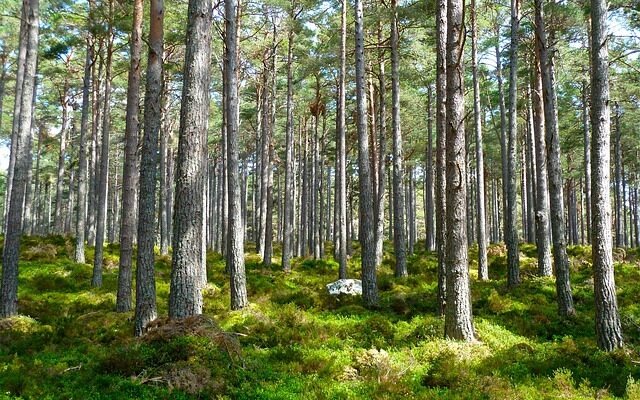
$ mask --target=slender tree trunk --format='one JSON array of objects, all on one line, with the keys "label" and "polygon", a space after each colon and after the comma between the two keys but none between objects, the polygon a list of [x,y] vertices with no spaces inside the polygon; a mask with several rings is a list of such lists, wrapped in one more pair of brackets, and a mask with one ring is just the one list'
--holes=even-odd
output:
[{"label": "slender tree trunk", "polygon": [[201,288],[202,254],[202,232],[204,176],[203,154],[206,150],[206,139],[209,110],[210,59],[211,45],[211,0],[189,0],[183,87],[176,178],[176,192],[174,216],[173,252],[169,304],[169,317],[175,319],[201,314],[203,303]]},{"label": "slender tree trunk", "polygon": [[592,232],[591,227],[591,161],[590,136],[589,115],[589,111],[587,87],[587,81],[582,81],[582,119],[584,139],[584,170],[585,178],[584,193],[585,199],[587,243],[591,244],[591,236]]},{"label": "slender tree trunk", "polygon": [[545,136],[542,84],[538,57],[536,57],[532,84],[533,120],[537,176],[536,187],[537,196],[536,209],[536,239],[538,259],[538,274],[542,276],[551,276],[552,272],[550,234],[549,201],[547,166],[547,152]]},{"label": "slender tree trunk", "polygon": [[438,0],[436,20],[436,143],[436,180],[435,184],[436,212],[436,243],[438,263],[438,315],[444,315],[446,302],[446,277],[447,273],[446,262],[446,190],[447,186],[446,173],[446,129],[447,125],[446,118],[447,111],[446,104],[447,93],[446,58],[447,24],[447,0]]},{"label": "slender tree trunk", "polygon": [[621,139],[621,131],[619,123],[620,116],[619,115],[619,104],[616,100],[614,103],[614,107],[615,138],[614,152],[615,158],[615,207],[615,226],[616,230],[615,235],[616,240],[615,243],[616,247],[623,247],[624,245],[623,227],[622,222],[623,217],[622,208],[623,197],[622,172],[622,162]]},{"label": "slender tree trunk", "polygon": [[338,176],[337,183],[339,204],[337,205],[339,222],[338,221],[339,255],[338,259],[339,265],[339,279],[346,279],[347,275],[347,212],[346,149],[345,129],[346,121],[345,111],[346,59],[346,49],[347,11],[348,7],[347,0],[341,0],[341,24],[340,57],[339,87],[337,124],[338,128],[336,133],[337,137],[338,167]]},{"label": "slender tree trunk", "polygon": [[225,5],[225,41],[226,53],[224,70],[227,87],[226,123],[227,127],[228,189],[229,211],[227,267],[230,273],[231,291],[231,309],[235,310],[244,308],[248,305],[244,259],[244,246],[243,227],[241,219],[238,160],[239,155],[238,130],[238,84],[237,79],[238,17],[239,4],[237,0],[226,0]]},{"label": "slender tree trunk", "polygon": [[[508,214],[507,211],[508,207],[507,200],[507,190],[509,178],[508,166],[507,145],[507,130],[506,113],[504,87],[502,73],[502,65],[500,47],[500,42],[498,39],[495,46],[496,62],[496,76],[498,83],[499,106],[500,112],[500,142],[501,152],[502,192],[502,210],[503,240],[507,242],[506,231]],[[495,34],[496,38],[500,38],[500,24],[503,22],[497,19],[495,27]]]},{"label": "slender tree trunk", "polygon": [[474,104],[474,118],[476,146],[476,169],[477,191],[476,201],[477,213],[478,269],[478,278],[481,280],[488,280],[488,271],[486,229],[485,196],[484,167],[482,128],[482,120],[480,98],[480,87],[478,75],[477,44],[478,39],[476,10],[476,0],[472,0],[471,5],[472,43],[472,64]]},{"label": "slender tree trunk", "polygon": [[544,100],[545,134],[547,150],[551,222],[553,237],[553,250],[556,278],[556,286],[559,315],[566,317],[575,314],[570,283],[568,257],[566,251],[566,242],[562,185],[559,135],[558,131],[557,104],[553,63],[553,51],[549,51],[544,22],[543,5],[542,0],[536,0],[536,35],[539,49]]},{"label": "slender tree trunk", "polygon": [[516,171],[517,143],[517,81],[519,30],[520,22],[520,0],[511,0],[511,33],[510,56],[509,93],[509,117],[507,149],[507,179],[505,183],[506,187],[507,206],[506,211],[505,240],[507,247],[507,258],[508,276],[507,283],[509,287],[517,286],[520,282],[519,249],[517,226],[517,200],[516,179],[517,175]]},{"label": "slender tree trunk", "polygon": [[62,117],[60,135],[60,145],[58,163],[56,186],[56,192],[55,221],[55,232],[59,234],[63,234],[63,207],[63,189],[65,173],[66,149],[67,143],[66,138],[70,123],[68,100],[67,96],[69,88],[68,78],[65,79],[60,97],[60,103],[62,110]]},{"label": "slender tree trunk", "polygon": [[[133,6],[133,23],[130,40],[130,65],[128,78],[125,135],[125,144],[122,189],[122,224],[120,232],[120,250],[118,284],[116,307],[117,312],[127,312],[131,309],[132,260],[133,254],[133,241],[136,213],[135,204],[137,147],[138,141],[140,74],[140,66],[142,39],[143,0],[135,0]],[[161,120],[161,116],[157,115],[158,124]],[[151,227],[156,226],[151,219]],[[152,210],[155,211],[155,200]]]},{"label": "slender tree trunk", "polygon": [[427,251],[433,251],[435,247],[434,222],[433,175],[433,127],[432,104],[432,87],[430,84],[427,88],[427,145],[425,169],[425,185],[424,189],[425,215],[426,247]]},{"label": "slender tree trunk", "polygon": [[0,317],[8,317],[18,314],[18,262],[23,224],[22,217],[23,203],[31,154],[30,143],[32,119],[32,102],[35,85],[35,78],[37,67],[39,24],[39,0],[23,0],[23,14],[25,21],[25,35],[20,37],[20,48],[26,48],[25,54],[21,96],[16,98],[16,101],[21,100],[18,108],[19,114],[13,114],[18,124],[14,143],[15,161],[13,176],[13,191],[10,195],[9,206],[7,214],[7,226],[3,251],[3,264],[0,292]]},{"label": "slender tree trunk", "polygon": [[473,341],[475,336],[472,319],[471,300],[469,283],[466,220],[466,182],[464,112],[464,81],[462,49],[463,43],[463,0],[447,0],[447,50],[446,54],[447,88],[446,112],[447,130],[447,174],[447,221],[446,225],[447,259],[447,297],[445,319],[445,336],[453,339]]},{"label": "slender tree trunk", "polygon": [[591,56],[592,69],[591,74],[591,84],[592,170],[592,252],[594,276],[594,286],[596,313],[595,323],[598,346],[603,350],[610,351],[623,345],[622,333],[617,304],[612,253],[611,232],[610,169],[610,138],[609,81],[607,5],[606,0],[591,0],[591,41],[592,45]]},{"label": "slender tree trunk", "polygon": [[99,179],[97,187],[97,206],[95,247],[92,286],[99,288],[102,284],[103,248],[105,233],[105,227],[107,207],[107,193],[109,169],[109,146],[110,124],[110,106],[113,42],[113,0],[109,0],[109,26],[107,36],[108,40],[105,70],[106,70],[104,95],[101,150]]},{"label": "slender tree trunk", "polygon": [[75,263],[85,263],[85,236],[87,209],[87,136],[89,113],[89,93],[91,82],[91,67],[93,56],[93,50],[92,39],[88,36],[87,41],[86,56],[84,70],[82,97],[81,124],[80,130],[78,172],[78,188],[76,216],[76,244],[74,258]]},{"label": "slender tree trunk", "polygon": [[378,296],[375,259],[373,200],[373,192],[369,159],[369,142],[368,137],[365,80],[364,39],[364,27],[363,4],[362,0],[355,0],[355,19],[356,25],[355,34],[356,44],[355,48],[356,64],[357,127],[358,136],[359,194],[360,220],[359,234],[361,247],[363,299],[364,303],[367,307],[375,307],[378,302]]},{"label": "slender tree trunk", "polygon": [[[138,222],[137,229],[138,249],[136,259],[136,299],[134,332],[136,336],[140,336],[145,331],[147,324],[157,318],[155,277],[154,272],[155,260],[154,255],[155,233],[154,227],[155,207],[156,174],[158,142],[158,136],[161,130],[162,120],[163,74],[163,23],[164,15],[163,0],[152,0],[150,4],[150,14],[149,47],[147,64],[144,115],[144,129],[142,146],[140,176],[140,193],[138,199]],[[165,174],[161,167],[160,174]],[[160,208],[166,206],[160,203]],[[164,156],[161,152],[160,157]]]},{"label": "slender tree trunk", "polygon": [[392,8],[391,36],[392,68],[392,117],[393,151],[393,184],[394,206],[394,250],[396,262],[395,265],[395,277],[403,277],[407,276],[406,248],[406,242],[404,226],[405,214],[405,205],[403,179],[404,175],[402,140],[400,122],[400,99],[399,66],[397,4],[396,0],[392,0],[391,4]]}]

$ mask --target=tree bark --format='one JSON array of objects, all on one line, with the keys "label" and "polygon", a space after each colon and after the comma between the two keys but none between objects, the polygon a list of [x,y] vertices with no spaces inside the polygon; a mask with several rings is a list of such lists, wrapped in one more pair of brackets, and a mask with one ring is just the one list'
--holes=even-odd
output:
[{"label": "tree bark", "polygon": [[476,175],[477,193],[476,197],[477,217],[478,266],[478,278],[481,280],[488,280],[487,242],[486,235],[485,189],[484,174],[484,163],[482,129],[482,120],[480,98],[480,87],[478,75],[478,71],[477,46],[478,36],[476,0],[471,0],[472,49],[472,63],[474,110],[474,118],[476,146]]},{"label": "tree bark", "polygon": [[[142,40],[143,0],[135,0],[133,6],[133,24],[130,39],[130,65],[128,77],[125,134],[125,144],[122,189],[122,223],[120,233],[120,250],[118,284],[116,304],[116,312],[128,312],[131,308],[132,261],[133,253],[133,242],[136,214],[135,202],[136,196],[136,169],[138,136],[140,85],[140,67]],[[157,113],[158,127],[161,120],[161,115]],[[156,226],[152,217],[150,223],[151,227]],[[155,209],[155,200],[152,209],[152,216]]]},{"label": "tree bark", "polygon": [[598,347],[604,350],[610,351],[623,345],[622,333],[617,303],[612,253],[611,232],[610,169],[610,135],[609,80],[607,5],[606,0],[591,0],[591,47],[591,84],[592,170],[592,256],[594,275],[594,286],[596,314],[595,322]]},{"label": "tree bark", "polygon": [[241,207],[238,160],[239,155],[238,130],[238,106],[237,57],[238,39],[237,32],[239,4],[237,0],[226,0],[225,5],[225,41],[226,53],[224,70],[227,87],[227,98],[228,102],[226,106],[227,142],[228,199],[229,203],[228,242],[227,267],[230,273],[231,291],[231,309],[235,310],[244,308],[248,305],[244,258],[244,231],[241,219]]},{"label": "tree bark", "polygon": [[540,57],[542,83],[543,87],[545,126],[545,136],[547,151],[551,223],[553,240],[553,250],[556,278],[556,286],[559,315],[566,317],[575,314],[571,290],[569,272],[569,263],[566,251],[566,240],[564,214],[562,174],[560,156],[560,145],[558,127],[557,104],[553,63],[553,49],[549,50],[545,27],[543,4],[542,0],[536,0],[536,36]]},{"label": "tree bark", "polygon": [[447,245],[447,295],[445,319],[445,337],[467,341],[474,341],[469,278],[469,272],[466,221],[466,176],[464,115],[463,34],[463,0],[447,0],[447,50],[446,54],[447,98],[446,102],[447,140],[446,152],[447,160],[446,176],[448,184],[446,193],[447,207],[446,239]]},{"label": "tree bark", "polygon": [[[136,336],[142,335],[147,325],[157,317],[155,277],[154,273],[155,261],[154,253],[155,235],[154,222],[155,212],[156,168],[157,164],[158,136],[161,130],[162,118],[163,74],[163,23],[164,15],[163,0],[151,0],[150,5],[150,18],[149,45],[146,76],[147,81],[146,86],[144,108],[144,129],[142,146],[140,176],[140,193],[138,199],[138,219],[137,232],[138,248],[136,260],[136,298],[134,332]],[[161,209],[166,205],[160,204]],[[165,174],[161,168],[160,173]]]},{"label": "tree bark", "polygon": [[35,78],[37,67],[39,24],[39,0],[23,0],[23,14],[25,21],[25,35],[20,37],[20,48],[25,48],[24,64],[21,96],[15,100],[21,102],[18,108],[19,114],[14,114],[14,119],[17,119],[17,127],[14,146],[15,156],[12,187],[7,215],[7,226],[4,245],[2,277],[0,291],[0,317],[8,317],[18,314],[18,262],[23,224],[22,217],[23,204],[31,155],[30,141],[32,120],[32,102],[35,85]]},{"label": "tree bark", "polygon": [[392,124],[393,146],[393,184],[394,206],[394,250],[396,262],[395,265],[395,277],[407,277],[406,244],[407,246],[404,227],[405,219],[405,211],[404,186],[403,184],[404,172],[401,127],[400,126],[400,98],[398,36],[397,5],[397,0],[392,0],[391,44],[392,82]]},{"label": "tree bark", "polygon": [[427,88],[427,144],[425,168],[424,200],[425,204],[425,217],[426,247],[427,251],[433,251],[435,247],[434,222],[434,209],[433,186],[434,177],[433,170],[433,127],[432,104],[432,87],[430,84]]},{"label": "tree bark", "polygon": [[356,24],[355,35],[356,77],[357,117],[358,149],[360,213],[359,235],[361,247],[362,269],[363,303],[368,307],[375,307],[378,302],[378,296],[375,259],[373,200],[373,192],[369,159],[369,140],[368,136],[365,79],[364,40],[364,27],[363,4],[362,0],[355,0],[355,20]]},{"label": "tree bark", "polygon": [[202,253],[202,234],[204,175],[203,155],[206,150],[206,139],[209,110],[209,101],[212,7],[211,0],[189,0],[181,113],[176,178],[172,267],[169,302],[169,318],[176,319],[201,314],[203,305],[201,289]]},{"label": "tree bark", "polygon": [[446,58],[447,32],[447,0],[438,0],[436,20],[436,143],[436,177],[435,181],[436,215],[436,243],[438,263],[438,315],[444,315],[446,302],[446,277],[447,273],[446,264],[446,189],[447,185],[446,174],[446,129],[447,125],[446,118],[447,111],[446,104],[447,93]]},{"label": "tree bark", "polygon": [[105,77],[105,86],[103,110],[102,134],[99,178],[96,190],[97,194],[96,237],[92,283],[93,287],[101,287],[102,283],[103,251],[105,232],[107,205],[107,193],[109,169],[109,146],[110,124],[110,106],[113,42],[113,0],[109,0],[109,17],[107,38],[108,42],[106,54]]},{"label": "tree bark", "polygon": [[536,187],[537,196],[536,209],[536,238],[538,261],[538,274],[541,276],[552,276],[551,250],[550,239],[549,199],[547,165],[547,151],[545,137],[542,84],[538,56],[535,61],[532,86],[533,120],[537,176]]},{"label": "tree bark", "polygon": [[517,286],[520,282],[519,249],[517,226],[517,200],[516,179],[517,175],[516,171],[517,143],[517,84],[518,50],[520,18],[520,0],[511,0],[511,32],[510,55],[509,94],[509,117],[507,151],[507,179],[505,183],[506,187],[507,206],[506,210],[505,239],[507,247],[507,264],[508,272],[507,283],[509,287]]},{"label": "tree bark", "polygon": [[347,11],[348,7],[347,0],[341,0],[340,58],[339,85],[338,103],[337,128],[338,175],[337,184],[339,205],[337,203],[339,223],[338,221],[339,255],[338,259],[339,265],[339,279],[347,279],[347,201],[346,160],[346,134],[345,130],[346,120],[345,112],[346,70],[346,51]]}]

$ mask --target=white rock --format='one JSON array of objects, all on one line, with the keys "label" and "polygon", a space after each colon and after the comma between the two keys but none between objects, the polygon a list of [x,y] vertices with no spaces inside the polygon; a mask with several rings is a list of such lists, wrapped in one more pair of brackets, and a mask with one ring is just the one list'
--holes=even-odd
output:
[{"label": "white rock", "polygon": [[362,285],[361,280],[355,279],[340,279],[327,285],[326,286],[328,291],[330,295],[335,296],[342,294],[353,295],[362,295]]}]

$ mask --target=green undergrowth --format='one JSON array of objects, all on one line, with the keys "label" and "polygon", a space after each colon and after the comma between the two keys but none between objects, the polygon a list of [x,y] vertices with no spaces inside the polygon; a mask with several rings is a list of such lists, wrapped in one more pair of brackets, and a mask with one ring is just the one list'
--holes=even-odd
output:
[{"label": "green undergrowth", "polygon": [[[91,399],[180,399],[205,398],[256,399],[392,399],[399,398],[486,399],[545,399],[640,398],[640,268],[633,251],[627,251],[616,265],[616,279],[626,347],[611,353],[600,352],[595,344],[593,296],[589,247],[570,247],[572,280],[577,316],[566,321],[557,316],[554,279],[536,277],[536,248],[527,244],[521,247],[522,285],[507,291],[505,246],[493,245],[489,250],[490,282],[476,281],[476,248],[470,250],[474,320],[478,342],[464,343],[443,339],[444,319],[436,315],[437,265],[435,255],[418,249],[408,260],[409,278],[395,279],[392,246],[385,244],[385,255],[378,274],[381,306],[373,311],[363,308],[358,298],[330,298],[324,286],[337,278],[338,264],[331,260],[294,259],[292,273],[284,274],[274,257],[272,266],[264,266],[256,255],[246,255],[249,307],[240,311],[229,311],[229,286],[221,254],[207,254],[209,284],[204,292],[204,316],[177,322],[160,318],[142,339],[133,339],[133,312],[119,314],[114,311],[117,282],[118,246],[106,247],[104,283],[100,289],[90,287],[92,265],[72,263],[73,239],[57,237],[23,239],[20,273],[19,304],[20,316],[0,321],[0,398],[45,399],[74,398]],[[170,256],[156,256],[158,315],[166,317],[169,291]],[[359,277],[359,259],[356,253],[349,262],[349,276]],[[93,249],[87,248],[87,260],[92,260]]]}]

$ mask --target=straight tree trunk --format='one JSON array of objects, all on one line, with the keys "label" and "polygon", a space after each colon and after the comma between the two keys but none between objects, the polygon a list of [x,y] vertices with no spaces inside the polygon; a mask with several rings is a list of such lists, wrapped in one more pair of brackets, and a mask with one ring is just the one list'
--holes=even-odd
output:
[{"label": "straight tree trunk", "polygon": [[589,113],[587,86],[587,81],[582,81],[582,119],[584,139],[584,166],[585,182],[584,189],[586,218],[586,227],[587,243],[591,244],[591,236],[592,232],[591,227],[591,162]]},{"label": "straight tree trunk", "polygon": [[227,87],[227,98],[228,102],[226,106],[227,142],[228,199],[229,203],[228,242],[227,265],[230,275],[231,309],[236,310],[244,308],[248,305],[244,258],[244,231],[241,219],[241,201],[240,197],[238,160],[239,156],[238,129],[238,73],[237,58],[238,38],[237,34],[238,28],[238,12],[239,4],[237,0],[226,0],[225,5],[225,41],[226,53],[224,70]]},{"label": "straight tree trunk", "polygon": [[23,0],[23,12],[25,27],[25,35],[20,37],[20,48],[25,48],[24,67],[21,94],[16,100],[21,102],[18,108],[19,114],[13,114],[18,124],[14,143],[15,161],[13,176],[13,188],[10,197],[7,215],[7,226],[3,251],[3,264],[0,292],[0,317],[8,317],[18,314],[18,262],[23,224],[22,217],[23,203],[31,155],[30,141],[32,120],[32,104],[37,66],[39,25],[39,0]]},{"label": "straight tree trunk", "polygon": [[427,145],[425,169],[425,185],[424,189],[425,215],[426,247],[427,251],[433,251],[435,247],[434,222],[433,176],[433,128],[432,105],[432,87],[430,84],[427,88]]},{"label": "straight tree trunk", "polygon": [[447,0],[438,0],[436,14],[436,143],[436,177],[435,181],[436,215],[436,243],[438,263],[438,315],[445,315],[445,310],[447,289],[446,288],[446,277],[447,273],[446,262],[446,196],[447,181],[446,176],[446,133],[447,123],[446,119],[447,111],[446,104],[447,92],[446,57],[447,35]]},{"label": "straight tree trunk", "polygon": [[210,59],[211,47],[211,0],[189,0],[183,87],[178,148],[174,218],[173,251],[169,303],[169,318],[178,319],[202,313],[203,302],[201,289],[202,253],[202,234],[204,175],[203,154],[206,150],[206,139],[209,110]]},{"label": "straight tree trunk", "polygon": [[509,287],[517,286],[520,282],[519,249],[517,226],[517,200],[516,179],[517,135],[517,81],[519,30],[520,22],[520,0],[511,0],[511,32],[510,55],[509,94],[509,117],[507,149],[507,179],[505,183],[507,200],[505,234],[505,240],[507,247],[507,264],[508,272],[507,283]]},{"label": "straight tree trunk", "polygon": [[592,258],[594,274],[594,286],[596,313],[595,323],[598,346],[607,352],[623,345],[622,333],[617,304],[612,253],[611,232],[610,167],[610,138],[609,81],[607,5],[606,0],[591,0],[591,41],[592,45],[591,56],[591,86],[592,170]]},{"label": "straight tree trunk", "polygon": [[56,186],[56,192],[55,221],[55,231],[58,235],[63,233],[63,219],[64,215],[63,211],[64,207],[63,202],[63,189],[65,173],[66,150],[67,144],[66,139],[70,124],[70,120],[68,102],[68,93],[69,87],[68,80],[66,77],[60,96],[60,103],[62,110],[62,117],[60,135],[60,145],[58,163]]},{"label": "straight tree trunk", "polygon": [[464,110],[463,34],[463,0],[447,0],[447,50],[446,54],[447,98],[446,102],[447,140],[446,154],[447,158],[447,210],[446,236],[447,248],[447,296],[445,318],[445,337],[467,341],[474,341],[475,337],[472,317],[467,240],[466,219],[466,174],[465,151]]},{"label": "straight tree trunk", "polygon": [[[502,73],[502,65],[500,47],[500,42],[498,39],[495,46],[496,62],[496,76],[498,83],[499,106],[500,112],[500,145],[501,149],[502,195],[502,209],[503,239],[506,243],[507,239],[505,234],[507,227],[507,211],[508,207],[507,200],[507,183],[509,180],[508,163],[507,148],[507,130],[506,113],[504,87]],[[500,25],[503,21],[499,21],[499,15],[495,27],[495,34],[496,38],[500,38]]]},{"label": "straight tree trunk", "polygon": [[616,247],[624,247],[624,239],[622,219],[624,218],[622,210],[623,196],[622,171],[621,131],[619,121],[620,117],[619,112],[619,104],[616,100],[614,104],[614,109],[615,113],[614,117],[615,129],[615,143],[614,147],[615,163],[615,182],[614,186],[615,192],[615,226],[616,230],[615,235],[616,241],[615,243]]},{"label": "straight tree trunk", "polygon": [[362,0],[355,0],[355,20],[356,24],[355,35],[356,78],[357,116],[358,149],[360,213],[359,233],[361,248],[363,300],[366,307],[375,307],[378,303],[378,296],[375,257],[375,249],[373,203],[373,192],[369,159],[369,140],[368,136],[365,79],[364,40],[364,27],[363,4]]},{"label": "straight tree trunk", "polygon": [[96,231],[94,261],[92,282],[92,286],[97,287],[102,287],[103,248],[105,233],[105,227],[107,207],[107,193],[109,169],[109,146],[110,124],[110,106],[113,42],[113,0],[109,0],[109,26],[107,36],[108,43],[107,48],[105,71],[106,69],[104,95],[101,150],[100,163],[100,172],[97,187],[97,200]]},{"label": "straight tree trunk", "polygon": [[553,250],[556,278],[556,284],[558,307],[559,314],[564,317],[570,316],[575,314],[570,283],[568,257],[566,251],[566,242],[562,185],[557,109],[552,51],[549,51],[544,22],[543,5],[542,0],[536,0],[536,34],[539,49],[543,90],[545,125],[545,135],[547,150],[551,223],[553,240]]},{"label": "straight tree trunk", "polygon": [[93,47],[91,37],[87,37],[86,57],[85,61],[82,94],[81,125],[80,130],[78,166],[78,189],[76,215],[76,242],[74,260],[77,263],[85,263],[85,236],[87,208],[87,136],[89,113],[89,93],[91,82],[91,67],[93,56]]},{"label": "straight tree trunk", "polygon": [[542,83],[540,71],[539,57],[536,57],[532,86],[533,119],[536,165],[537,173],[536,187],[537,197],[535,222],[536,220],[536,238],[538,261],[538,274],[541,276],[552,276],[552,270],[550,236],[549,199],[547,167],[547,152],[545,136]]},{"label": "straight tree trunk", "polygon": [[[154,254],[155,234],[154,227],[155,207],[156,173],[158,142],[158,136],[161,130],[162,118],[163,74],[163,23],[164,15],[163,0],[152,0],[150,4],[150,15],[149,46],[146,76],[146,84],[144,114],[144,129],[142,146],[140,176],[140,193],[138,199],[138,224],[137,229],[138,249],[136,259],[136,296],[134,334],[138,336],[144,334],[147,324],[157,318],[155,277],[154,273],[155,259]],[[160,174],[165,174],[161,167]],[[160,203],[160,208],[166,206]],[[161,152],[160,157],[165,157]]]},{"label": "straight tree trunk", "polygon": [[[294,153],[293,155],[294,139],[293,112],[293,57],[294,35],[294,26],[289,28],[288,37],[287,60],[287,89],[286,110],[287,114],[286,125],[286,148],[285,171],[285,186],[283,194],[284,198],[283,228],[282,267],[285,272],[290,272],[291,268],[291,263],[293,232],[293,215],[294,197],[293,182],[294,178],[293,173]],[[296,15],[295,6],[292,2],[289,15],[290,23],[295,24]]]},{"label": "straight tree trunk", "polygon": [[392,10],[391,35],[392,91],[392,124],[393,146],[393,184],[394,206],[394,252],[396,261],[395,266],[395,277],[407,277],[406,244],[405,231],[403,227],[405,222],[405,205],[403,180],[404,174],[402,140],[400,121],[400,94],[399,71],[399,57],[398,44],[399,40],[397,14],[397,0],[392,0],[391,4]]},{"label": "straight tree trunk", "polygon": [[486,229],[485,196],[484,167],[482,128],[482,122],[480,98],[480,87],[478,75],[477,45],[478,37],[477,39],[478,32],[476,10],[476,0],[471,0],[472,50],[472,65],[473,85],[475,138],[476,140],[476,170],[477,192],[476,198],[477,216],[478,267],[478,278],[481,280],[488,280],[488,271]]},{"label": "straight tree trunk", "polygon": [[[143,0],[135,0],[133,6],[133,24],[130,39],[130,63],[127,88],[127,98],[125,132],[125,144],[122,189],[122,223],[120,233],[120,249],[118,283],[118,288],[116,302],[116,312],[126,312],[131,310],[132,261],[133,255],[133,242],[136,214],[135,204],[136,194],[136,169],[138,136],[140,85],[140,67],[142,40]],[[150,223],[151,227],[155,226],[152,216]],[[152,215],[155,210],[155,200],[153,202]],[[159,124],[161,116],[157,114]]]},{"label": "straight tree trunk", "polygon": [[337,183],[339,204],[337,205],[339,222],[338,223],[339,255],[338,259],[339,267],[339,279],[346,279],[347,275],[347,212],[346,149],[345,129],[346,121],[345,111],[346,59],[346,52],[347,0],[341,0],[341,22],[340,59],[339,86],[338,102],[337,129],[338,175]]}]

